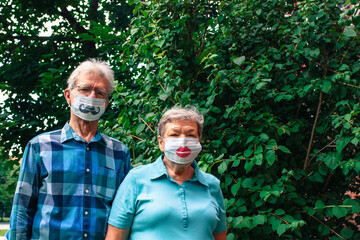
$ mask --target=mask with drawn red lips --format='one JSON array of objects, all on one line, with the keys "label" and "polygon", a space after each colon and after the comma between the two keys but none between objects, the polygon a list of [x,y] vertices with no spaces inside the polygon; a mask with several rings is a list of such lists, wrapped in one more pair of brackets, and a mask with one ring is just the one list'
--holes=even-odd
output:
[{"label": "mask with drawn red lips", "polygon": [[186,164],[191,163],[195,159],[202,149],[201,145],[198,138],[166,138],[165,141],[165,151],[164,151],[167,158],[168,159],[173,162],[180,164]]}]

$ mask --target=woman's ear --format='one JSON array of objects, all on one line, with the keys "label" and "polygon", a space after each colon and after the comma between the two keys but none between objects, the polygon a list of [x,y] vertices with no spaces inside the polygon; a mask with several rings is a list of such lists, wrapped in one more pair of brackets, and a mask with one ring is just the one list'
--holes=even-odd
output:
[{"label": "woman's ear", "polygon": [[165,146],[165,141],[163,137],[159,136],[158,137],[158,141],[159,147],[162,152],[164,152]]}]

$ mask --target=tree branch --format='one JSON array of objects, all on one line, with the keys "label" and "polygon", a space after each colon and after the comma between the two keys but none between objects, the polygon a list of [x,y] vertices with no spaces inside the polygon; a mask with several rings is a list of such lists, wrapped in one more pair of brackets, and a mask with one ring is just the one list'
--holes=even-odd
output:
[{"label": "tree branch", "polygon": [[309,144],[307,151],[307,153],[304,165],[304,169],[305,171],[309,163],[309,157],[311,149],[314,136],[317,123],[321,107],[322,101],[322,97],[323,93],[321,90],[319,98],[319,102],[316,115],[313,126],[310,139]]},{"label": "tree branch", "polygon": [[[320,111],[321,109],[322,99],[323,93],[321,89],[319,97],[319,101],[316,115],[313,126],[310,139],[309,144],[307,151],[307,155],[306,156],[304,165],[303,169],[306,170],[306,169],[309,164],[309,157],[312,145],[316,127],[319,116]],[[324,73],[323,78],[325,78],[327,74],[328,64],[328,53],[325,49],[324,56]]]},{"label": "tree branch", "polygon": [[[59,14],[67,20],[70,24],[77,34],[81,34],[86,33],[90,35],[94,35],[91,33],[87,30],[78,22],[76,20],[72,15],[67,9],[66,7],[62,7],[60,12]],[[88,41],[82,41],[83,45],[83,52],[85,56],[90,57],[96,57],[97,55],[95,42],[91,40],[86,40]],[[90,3],[93,5],[91,10],[93,11],[97,11],[97,8],[98,2],[95,0]]]},{"label": "tree branch", "polygon": [[85,33],[89,33],[85,28],[81,26],[79,22],[77,22],[75,18],[72,15],[67,9],[66,7],[62,7],[61,10],[61,12],[59,14],[63,17],[69,22],[71,26],[78,34]]},{"label": "tree branch", "polygon": [[8,34],[1,34],[0,32],[0,39],[20,40],[24,40],[43,41],[60,41],[73,42],[81,42],[81,40],[77,38],[58,35],[54,36],[29,36],[21,35],[15,36]]}]

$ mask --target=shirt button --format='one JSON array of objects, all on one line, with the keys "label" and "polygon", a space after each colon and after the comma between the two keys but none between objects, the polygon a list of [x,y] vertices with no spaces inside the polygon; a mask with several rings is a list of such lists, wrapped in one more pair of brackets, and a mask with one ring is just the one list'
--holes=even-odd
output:
[{"label": "shirt button", "polygon": [[88,211],[85,211],[85,215],[88,215]]},{"label": "shirt button", "polygon": [[85,233],[84,236],[86,239],[88,235]]},{"label": "shirt button", "polygon": [[86,188],[85,193],[87,193],[88,195],[89,191],[88,188],[87,190]]},{"label": "shirt button", "polygon": [[87,167],[86,172],[90,172],[90,169],[88,168]]},{"label": "shirt button", "polygon": [[85,149],[88,151],[91,149],[88,147]]}]

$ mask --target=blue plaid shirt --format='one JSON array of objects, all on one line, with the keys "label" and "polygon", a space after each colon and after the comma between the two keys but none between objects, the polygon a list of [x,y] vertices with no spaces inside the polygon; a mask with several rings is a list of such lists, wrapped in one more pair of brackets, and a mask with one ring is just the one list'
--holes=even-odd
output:
[{"label": "blue plaid shirt", "polygon": [[131,167],[129,151],[125,145],[118,141],[98,132],[94,138],[88,143],[79,136],[67,123],[62,130],[58,130],[37,136],[28,143],[23,156],[10,221],[10,229],[6,235],[7,239],[59,239],[63,240],[76,239],[104,239],[107,228],[107,222],[115,192]]}]

